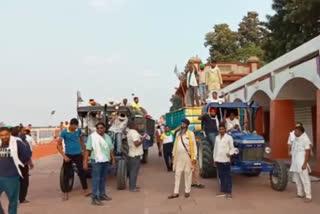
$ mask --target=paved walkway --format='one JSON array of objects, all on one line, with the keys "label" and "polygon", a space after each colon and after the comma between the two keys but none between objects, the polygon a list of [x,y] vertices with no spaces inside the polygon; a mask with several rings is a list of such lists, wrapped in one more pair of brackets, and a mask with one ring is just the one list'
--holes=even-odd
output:
[{"label": "paved walkway", "polygon": [[[36,169],[31,172],[31,180],[30,193],[28,199],[32,202],[29,204],[24,204],[19,207],[19,214],[86,214],[90,213],[99,214],[111,213],[118,214],[175,214],[182,213],[189,214],[200,213],[205,214],[209,213],[230,214],[248,214],[267,213],[278,214],[288,213],[292,214],[299,213],[307,213],[309,214],[318,213],[320,209],[320,183],[313,183],[313,189],[314,201],[310,204],[304,204],[302,200],[295,198],[295,186],[290,183],[286,192],[276,192],[270,188],[268,176],[262,176],[255,178],[250,178],[239,175],[234,176],[234,196],[233,200],[227,200],[223,198],[215,198],[217,184],[215,179],[205,180],[203,182],[207,187],[202,190],[193,190],[191,197],[188,199],[181,197],[175,200],[168,200],[167,197],[171,192],[173,187],[173,173],[169,173],[165,171],[163,160],[156,156],[155,147],[151,153],[149,164],[142,167],[138,182],[143,191],[139,193],[131,193],[126,190],[122,191],[117,191],[115,187],[115,178],[111,177],[108,181],[109,194],[114,199],[101,207],[94,207],[90,205],[90,198],[86,198],[81,195],[81,190],[78,178],[76,178],[75,188],[70,196],[70,200],[66,202],[61,201],[59,186],[59,169],[61,164],[61,160],[60,156],[56,155],[36,160]],[[8,206],[5,200],[3,205]],[[184,194],[182,188],[180,193]]]}]

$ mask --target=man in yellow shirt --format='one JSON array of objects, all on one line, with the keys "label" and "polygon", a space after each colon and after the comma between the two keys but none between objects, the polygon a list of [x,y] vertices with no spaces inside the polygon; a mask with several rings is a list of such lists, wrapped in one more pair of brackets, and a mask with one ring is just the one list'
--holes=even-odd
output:
[{"label": "man in yellow shirt", "polygon": [[131,106],[132,107],[134,112],[137,114],[143,115],[143,116],[147,114],[146,110],[143,108],[141,106],[139,102],[139,98],[138,97],[134,97],[134,101]]}]

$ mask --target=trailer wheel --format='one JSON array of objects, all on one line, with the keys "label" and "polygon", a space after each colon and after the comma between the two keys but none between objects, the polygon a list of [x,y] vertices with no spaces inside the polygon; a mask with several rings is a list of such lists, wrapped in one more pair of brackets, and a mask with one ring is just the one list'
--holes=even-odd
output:
[{"label": "trailer wheel", "polygon": [[74,182],[74,171],[72,167],[66,167],[63,163],[60,172],[60,188],[62,192],[67,193],[65,192],[70,192],[72,190]]},{"label": "trailer wheel", "polygon": [[212,178],[216,177],[216,169],[213,165],[213,149],[212,147],[205,137],[201,137],[201,140],[199,148],[199,160],[200,174],[202,178]]},{"label": "trailer wheel", "polygon": [[283,191],[286,189],[288,181],[288,171],[286,165],[283,161],[282,161],[277,160],[272,163],[273,167],[273,171],[271,172],[270,173],[270,178],[271,186],[274,190],[279,191]]},{"label": "trailer wheel", "polygon": [[127,161],[124,159],[120,159],[117,164],[117,188],[118,190],[122,190],[126,188],[127,178],[128,174],[127,167]]}]

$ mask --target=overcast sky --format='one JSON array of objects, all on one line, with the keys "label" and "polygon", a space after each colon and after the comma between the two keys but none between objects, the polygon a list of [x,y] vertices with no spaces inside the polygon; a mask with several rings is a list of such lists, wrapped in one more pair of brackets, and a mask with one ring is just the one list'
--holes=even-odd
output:
[{"label": "overcast sky", "polygon": [[[180,72],[188,59],[192,56],[199,55],[204,61],[208,56],[208,50],[203,46],[205,33],[210,31],[215,24],[228,23],[233,30],[237,30],[237,25],[248,11],[256,11],[260,14],[261,19],[265,19],[266,14],[272,14],[271,6],[272,0],[196,0],[44,0],[9,0],[0,2],[0,120],[12,125],[22,122],[26,124],[41,125],[56,124],[76,116],[76,91],[81,90],[83,99],[87,102],[89,98],[94,98],[101,103],[114,99],[121,101],[125,96],[131,100],[131,94],[134,93],[141,98],[141,104],[146,107],[150,114],[156,118],[168,111],[170,104],[169,100],[178,82],[173,70],[176,63]],[[57,111],[54,116],[50,117],[51,110]]]}]

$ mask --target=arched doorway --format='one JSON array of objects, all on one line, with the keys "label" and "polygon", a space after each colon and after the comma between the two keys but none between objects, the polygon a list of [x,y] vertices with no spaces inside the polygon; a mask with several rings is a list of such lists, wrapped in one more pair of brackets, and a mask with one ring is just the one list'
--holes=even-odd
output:
[{"label": "arched doorway", "polygon": [[[287,120],[291,122],[292,127],[284,127],[286,124],[281,121],[284,130],[292,130],[295,122],[299,122],[303,123],[303,125],[310,140],[314,142],[314,151],[318,150],[316,145],[317,139],[316,133],[317,127],[317,106],[316,108],[317,92],[318,88],[311,82],[303,78],[294,78],[284,84],[281,88],[276,96],[275,101],[282,102],[287,102],[289,108],[285,111],[291,114],[286,114]],[[284,118],[279,118],[279,121],[286,119]],[[285,115],[282,116],[285,117]]]},{"label": "arched doorway", "polygon": [[249,102],[253,101],[258,104],[260,105],[260,109],[258,111],[256,115],[255,123],[255,127],[257,132],[257,134],[262,135],[267,143],[269,143],[270,129],[270,106],[271,100],[269,96],[264,91],[260,90],[257,90],[252,96]]}]

